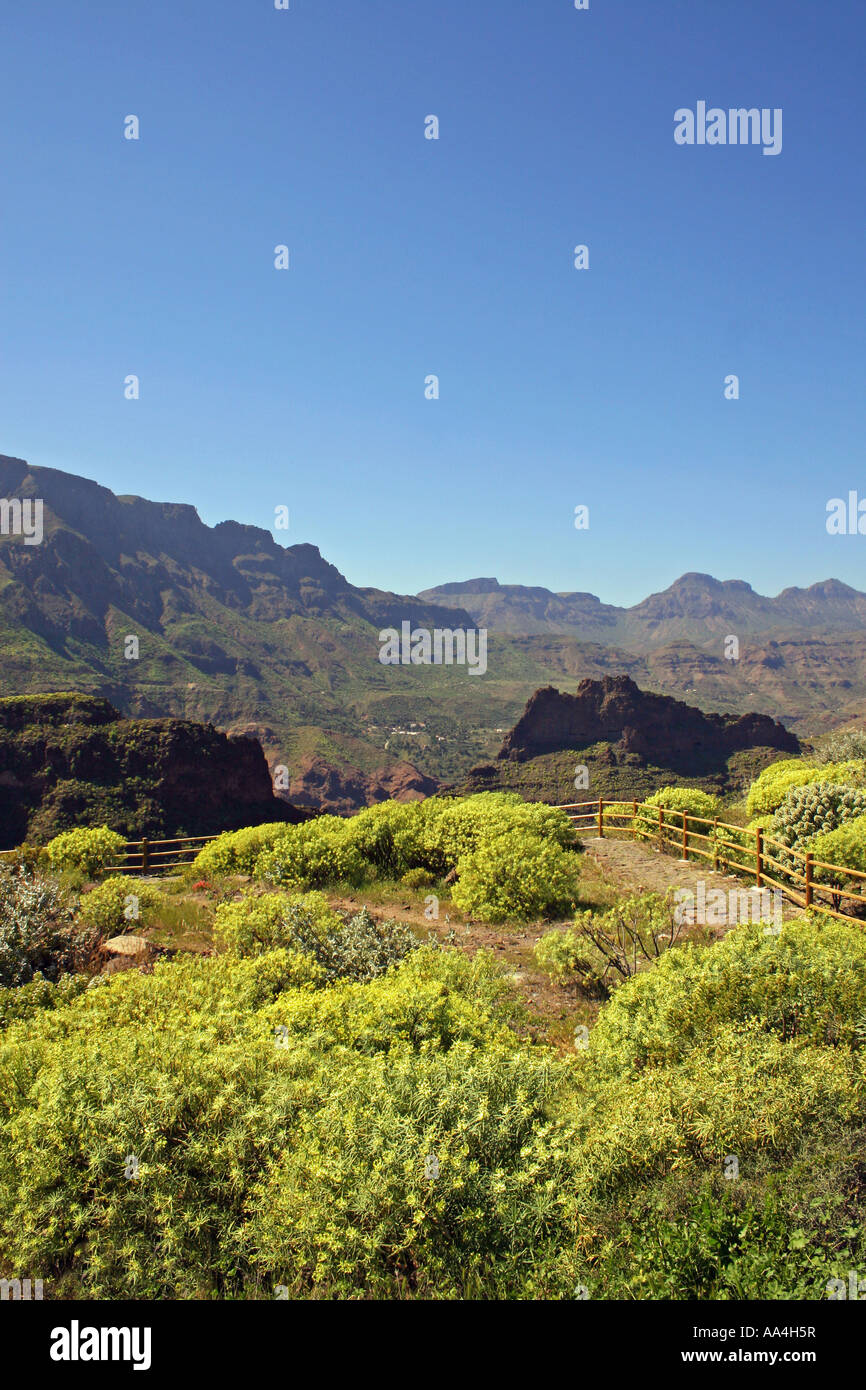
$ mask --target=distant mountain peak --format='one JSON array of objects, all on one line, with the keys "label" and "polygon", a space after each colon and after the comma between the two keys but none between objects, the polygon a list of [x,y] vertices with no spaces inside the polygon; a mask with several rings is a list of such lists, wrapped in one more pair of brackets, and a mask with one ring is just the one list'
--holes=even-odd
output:
[{"label": "distant mountain peak", "polygon": [[705,589],[713,592],[728,591],[737,591],[750,594],[754,593],[752,586],[745,581],[736,579],[724,581],[718,580],[714,576],[700,572],[686,572],[673,582],[665,592],[677,592],[685,590]]},{"label": "distant mountain peak", "polygon": [[499,591],[501,587],[497,578],[476,578],[463,581],[453,581],[436,587],[436,592],[443,595],[476,594],[484,594]]},{"label": "distant mountain peak", "polygon": [[786,588],[779,596],[781,600],[792,595],[808,595],[817,597],[841,599],[845,600],[864,597],[861,593],[852,587],[836,579],[830,578],[826,580],[817,582],[804,589],[796,587]]},{"label": "distant mountain peak", "polygon": [[482,579],[440,585],[418,595],[426,602],[450,605],[460,600],[478,626],[514,636],[566,633],[578,641],[612,643],[624,651],[641,651],[686,642],[708,650],[718,648],[719,633],[763,634],[769,641],[774,633],[859,631],[866,627],[866,595],[835,579],[825,580],[806,589],[788,588],[774,599],[757,593],[749,583],[740,579],[720,580],[704,572],[688,571],[665,589],[654,593],[627,609],[607,604],[591,593],[549,590]]}]

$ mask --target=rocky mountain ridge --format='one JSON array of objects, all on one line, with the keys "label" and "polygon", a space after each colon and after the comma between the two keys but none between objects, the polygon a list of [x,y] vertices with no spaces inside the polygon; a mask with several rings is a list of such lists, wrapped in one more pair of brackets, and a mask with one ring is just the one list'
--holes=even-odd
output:
[{"label": "rocky mountain ridge", "polygon": [[796,755],[801,749],[797,737],[770,717],[753,712],[742,716],[708,714],[673,698],[643,691],[627,675],[580,681],[575,694],[567,694],[548,686],[534,693],[521,717],[505,739],[498,758],[523,762],[546,754],[583,749],[601,743],[613,744],[621,751],[664,767],[689,773],[723,765],[732,754],[761,746]]},{"label": "rocky mountain ridge", "polygon": [[[409,597],[353,585],[311,545],[281,546],[267,530],[230,521],[208,528],[192,506],[115,495],[91,480],[0,455],[0,497],[44,499],[44,540],[37,546],[0,533],[0,696],[70,691],[106,698],[127,718],[177,718],[260,740],[271,769],[286,767],[294,800],[341,813],[392,795],[412,797],[459,778],[483,760],[495,760],[503,737],[541,686],[573,691],[582,679],[627,674],[644,690],[680,698],[707,711],[742,714],[758,708],[808,737],[866,716],[866,635],[862,595],[834,581],[764,599],[746,584],[691,574],[627,611],[585,593],[563,594],[481,578]],[[489,626],[488,671],[472,681],[458,666],[381,666],[379,631],[406,622],[426,628]],[[727,661],[723,643],[730,632],[741,636],[740,660]]]},{"label": "rocky mountain ridge", "polygon": [[866,631],[866,595],[832,578],[804,588],[789,587],[773,598],[758,594],[743,580],[721,581],[702,573],[686,573],[663,591],[652,595],[629,608],[615,607],[588,593],[555,593],[543,588],[500,584],[495,578],[443,584],[418,595],[426,602],[459,605],[469,611],[474,622],[491,630],[516,635],[567,633],[582,640],[601,641],[627,649],[644,651],[679,640],[689,640],[705,650],[719,648],[719,639],[729,633],[742,637],[757,634],[789,638],[798,633]]}]

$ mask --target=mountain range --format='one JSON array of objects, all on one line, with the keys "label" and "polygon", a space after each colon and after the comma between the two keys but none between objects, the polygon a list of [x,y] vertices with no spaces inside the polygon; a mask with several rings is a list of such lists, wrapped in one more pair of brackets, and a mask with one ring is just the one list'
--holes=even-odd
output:
[{"label": "mountain range", "polygon": [[449,583],[422,592],[419,597],[428,602],[469,612],[474,623],[494,631],[516,635],[567,633],[580,641],[613,643],[624,649],[642,652],[685,640],[707,649],[717,648],[727,635],[763,634],[777,638],[808,632],[829,633],[866,629],[866,595],[832,578],[804,589],[789,587],[776,597],[761,596],[742,580],[721,581],[702,573],[687,573],[666,589],[627,609],[609,605],[589,593],[555,593],[543,588],[500,584],[495,578]]},{"label": "mountain range", "polygon": [[[866,708],[866,595],[832,580],[765,599],[746,583],[690,574],[631,608],[616,608],[587,593],[559,593],[482,579],[446,584],[413,596],[354,586],[310,544],[280,546],[269,531],[228,520],[209,528],[192,506],[118,495],[85,478],[0,455],[0,499],[41,499],[45,512],[42,544],[27,544],[21,536],[0,533],[0,695],[72,691],[107,698],[124,716],[187,719],[260,739],[272,770],[285,767],[291,801],[344,811],[387,795],[422,795],[496,756],[504,737],[539,686],[572,691],[582,679],[627,675],[643,689],[680,698],[704,710],[738,714],[759,710],[807,737],[862,717]],[[407,621],[422,628],[487,627],[487,674],[473,678],[460,666],[381,665],[379,632]],[[727,660],[724,641],[733,633],[740,641],[739,660]]]}]

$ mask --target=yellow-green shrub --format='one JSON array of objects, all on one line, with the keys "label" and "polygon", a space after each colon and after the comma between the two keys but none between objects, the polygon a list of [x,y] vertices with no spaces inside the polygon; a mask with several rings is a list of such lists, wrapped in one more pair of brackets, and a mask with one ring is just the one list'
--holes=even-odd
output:
[{"label": "yellow-green shrub", "polygon": [[314,1041],[317,1049],[327,1053],[349,1049],[368,1055],[384,1051],[442,1052],[461,1041],[481,1048],[493,1043],[500,1045],[515,1041],[509,1027],[520,1012],[490,952],[480,952],[472,958],[428,944],[410,952],[393,970],[363,982],[340,980],[314,992],[286,992],[260,1011],[268,1030],[283,1025],[293,1040]]},{"label": "yellow-green shrub", "polygon": [[850,759],[842,762],[821,764],[802,759],[786,759],[772,764],[762,772],[752,785],[747,798],[747,813],[751,818],[776,812],[785,800],[790,791],[816,782],[844,783],[855,787],[866,785],[866,759]]},{"label": "yellow-green shrub", "polygon": [[288,887],[299,891],[317,889],[339,881],[358,887],[369,874],[369,865],[353,839],[349,821],[335,816],[326,815],[288,830],[274,842],[273,846],[260,855],[255,870],[255,879],[277,887]]},{"label": "yellow-green shrub", "polygon": [[362,811],[347,822],[347,837],[379,876],[394,879],[413,867],[417,867],[422,854],[422,824],[427,803],[414,801],[404,803],[385,801]]},{"label": "yellow-green shrub", "polygon": [[93,878],[113,860],[119,857],[125,845],[124,837],[105,826],[97,828],[77,828],[60,834],[50,841],[46,848],[46,852],[53,868],[58,871],[75,871]]},{"label": "yellow-green shrub", "polygon": [[384,972],[418,947],[419,941],[408,926],[391,920],[378,921],[364,908],[353,914],[339,914],[332,911],[322,893],[311,892],[305,895],[279,893],[247,897],[239,902],[221,905],[217,911],[214,932],[217,943],[239,954],[254,954],[280,947],[291,949],[314,961],[324,980],[344,979],[369,980]]},{"label": "yellow-green shrub", "polygon": [[269,825],[223,835],[200,851],[190,870],[195,877],[247,872],[268,885],[295,889],[315,889],[342,882],[357,886],[372,878],[400,878],[411,871],[425,872],[435,879],[455,868],[460,857],[476,849],[482,840],[506,830],[525,831],[562,846],[575,845],[574,829],[563,811],[540,803],[526,803],[515,793],[483,793],[460,799],[430,798],[421,802],[383,802],[348,818],[324,815],[299,826]]},{"label": "yellow-green shrub", "polygon": [[[647,798],[637,813],[635,828],[637,838],[645,840],[654,838],[659,832],[658,811],[649,808],[662,808],[664,813],[664,839],[669,843],[682,827],[684,816],[699,817],[709,820],[719,816],[721,807],[718,798],[698,788],[671,786],[661,789]],[[711,833],[712,827],[699,822],[695,827],[695,835]],[[702,849],[706,848],[704,842],[689,835],[687,843]]]},{"label": "yellow-green shrub", "polygon": [[719,814],[721,804],[718,798],[698,788],[670,786],[661,789],[646,798],[645,804],[655,807],[660,807],[675,813],[693,815],[697,817],[713,818]]},{"label": "yellow-green shrub", "polygon": [[855,1266],[863,1254],[863,1212],[858,1177],[864,1124],[866,940],[849,926],[815,919],[785,924],[780,937],[765,936],[761,927],[740,927],[711,948],[674,948],[649,969],[621,987],[600,1013],[587,1051],[579,1054],[579,1084],[563,1103],[574,1130],[574,1196],[586,1261],[585,1281],[593,1298],[755,1299],[824,1299],[828,1280]]},{"label": "yellow-green shrub", "polygon": [[[147,975],[132,972],[93,982],[36,983],[0,993],[0,1275],[44,1278],[53,1298],[262,1298],[282,1284],[300,1298],[572,1299],[580,1282],[594,1299],[821,1299],[829,1277],[862,1266],[866,943],[853,926],[815,919],[785,925],[779,938],[739,927],[714,947],[672,949],[602,1007],[587,1050],[567,1061],[518,1037],[507,984],[489,955],[422,947],[372,982],[325,986],[313,962],[284,949],[243,957],[176,958]],[[724,1180],[732,1154],[740,1164],[738,1183]],[[126,1176],[130,1155],[138,1159],[138,1177]]]},{"label": "yellow-green shrub", "polygon": [[202,848],[191,865],[191,873],[198,878],[236,874],[252,875],[261,854],[290,830],[284,821],[245,828],[234,832],[225,832]]},{"label": "yellow-green shrub", "polygon": [[611,988],[633,975],[675,944],[682,930],[671,892],[665,898],[651,892],[622,897],[604,913],[582,911],[577,914],[572,928],[545,934],[535,947],[534,954],[539,967],[560,984],[575,984],[592,997],[606,998]]},{"label": "yellow-green shrub", "polygon": [[760,924],[741,925],[710,949],[687,945],[665,953],[650,970],[621,985],[603,1011],[592,1035],[592,1051],[616,1071],[659,1064],[680,1056],[724,1023],[758,1019],[765,1030],[788,1040],[795,1038],[821,1044],[853,1041],[857,1021],[866,1011],[866,937],[857,927],[834,921],[802,919],[785,923],[779,936],[767,935]]},{"label": "yellow-green shrub", "polygon": [[302,1115],[292,1144],[273,1156],[256,1194],[256,1211],[248,1235],[262,1269],[296,1296],[463,1298],[505,1296],[519,1286],[525,1298],[555,1296],[575,1284],[573,1245],[575,1234],[568,1196],[570,1154],[568,1132],[546,1116],[558,1079],[556,1066],[529,1051],[516,1051],[511,1042],[485,1044],[483,1049],[458,1041],[443,1053],[380,1053],[345,1064],[342,1084]]},{"label": "yellow-green shrub", "polygon": [[428,870],[421,868],[413,868],[404,873],[400,880],[402,885],[411,890],[417,890],[421,888],[431,886],[435,881],[433,874]]},{"label": "yellow-green shrub", "polygon": [[462,857],[475,851],[481,843],[506,832],[529,834],[563,847],[575,844],[574,829],[565,812],[558,808],[539,803],[527,803],[516,793],[478,793],[468,798],[438,801],[433,798],[424,803],[424,841],[429,860],[428,866],[441,873],[455,868]]},{"label": "yellow-green shrub", "polygon": [[463,855],[457,865],[458,880],[452,891],[453,901],[460,911],[486,921],[529,920],[544,916],[562,916],[572,911],[579,893],[579,861],[574,854],[564,849],[555,840],[546,840],[523,828],[507,830],[481,838],[475,849]]},{"label": "yellow-green shrub", "polygon": [[[866,873],[866,813],[843,824],[833,831],[816,835],[807,842],[807,847],[816,860]],[[852,880],[841,874],[836,874],[830,869],[815,866],[814,875],[818,882],[835,883],[852,891],[857,891]]]},{"label": "yellow-green shrub", "polygon": [[592,1098],[580,1117],[580,1140],[574,1152],[579,1201],[665,1175],[673,1170],[720,1168],[728,1155],[736,1155],[745,1167],[747,1157],[757,1151],[782,1154],[797,1146],[804,1131],[851,1120],[862,1110],[862,1065],[845,1048],[833,1049],[810,1043],[794,1046],[776,1035],[768,1035],[760,1018],[719,1025],[677,1055],[676,1065],[652,1066],[635,1073],[620,1067],[610,1079],[588,1083]]},{"label": "yellow-green shrub", "polygon": [[[541,1267],[539,1293],[561,1292],[566,1283],[549,1288],[556,1244],[571,1246],[564,1180],[565,1140],[553,1142],[546,1129],[545,1106],[565,1072],[545,1054],[523,1047],[497,1017],[502,987],[495,965],[427,948],[423,964],[410,960],[370,986],[341,986],[307,997],[312,1010],[303,1021],[304,992],[313,982],[307,962],[283,950],[243,959],[230,955],[161,964],[149,977],[133,972],[106,980],[75,998],[9,1025],[0,1046],[0,1275],[24,1268],[50,1281],[53,1296],[215,1298],[268,1295],[278,1283],[309,1293],[355,1295],[361,1257],[370,1256],[364,1286],[390,1298],[399,1295],[408,1266],[390,1237],[413,1226],[415,1193],[430,1193],[432,1222],[447,1188],[447,1225],[422,1229],[410,1281],[429,1297],[456,1298],[502,1289],[509,1297],[531,1285],[533,1263]],[[280,1174],[290,1160],[307,1212],[297,1227],[279,1194]],[[428,1140],[441,1150],[442,1188],[424,1176]],[[365,1016],[383,1043],[371,1051]],[[347,1175],[343,1196],[333,1190],[340,1169]],[[126,1177],[129,1156],[139,1160],[137,1178]],[[414,1154],[421,1176],[401,1167]]]},{"label": "yellow-green shrub", "polygon": [[156,924],[160,908],[165,906],[165,897],[149,883],[130,877],[115,876],[104,880],[82,897],[78,913],[80,923],[106,935]]},{"label": "yellow-green shrub", "polygon": [[293,948],[290,925],[286,924],[293,909],[298,909],[306,913],[314,925],[324,932],[336,930],[340,925],[340,918],[331,909],[325,897],[320,892],[311,892],[304,895],[290,894],[283,891],[259,894],[249,893],[239,900],[220,904],[217,909],[213,929],[214,941],[217,946],[241,956],[253,955],[283,947]]}]

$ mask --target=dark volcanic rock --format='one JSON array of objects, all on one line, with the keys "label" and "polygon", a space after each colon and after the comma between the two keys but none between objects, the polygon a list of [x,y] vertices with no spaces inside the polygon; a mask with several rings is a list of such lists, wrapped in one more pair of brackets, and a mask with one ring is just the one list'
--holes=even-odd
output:
[{"label": "dark volcanic rock", "polygon": [[740,716],[709,714],[672,698],[643,691],[625,675],[581,682],[575,695],[564,694],[549,686],[534,693],[520,719],[505,739],[498,758],[525,761],[543,754],[589,747],[602,742],[617,745],[624,754],[635,755],[658,766],[698,774],[709,767],[723,763],[732,753],[755,747],[768,747],[791,753],[800,752],[799,740],[781,724],[757,712]]},{"label": "dark volcanic rock", "polygon": [[211,726],[175,719],[125,719],[104,699],[67,694],[0,699],[0,848],[11,848],[26,840],[37,844],[70,827],[105,824],[130,838],[210,834],[278,820],[296,824],[309,814],[276,797],[261,744],[250,738],[228,736]]}]

